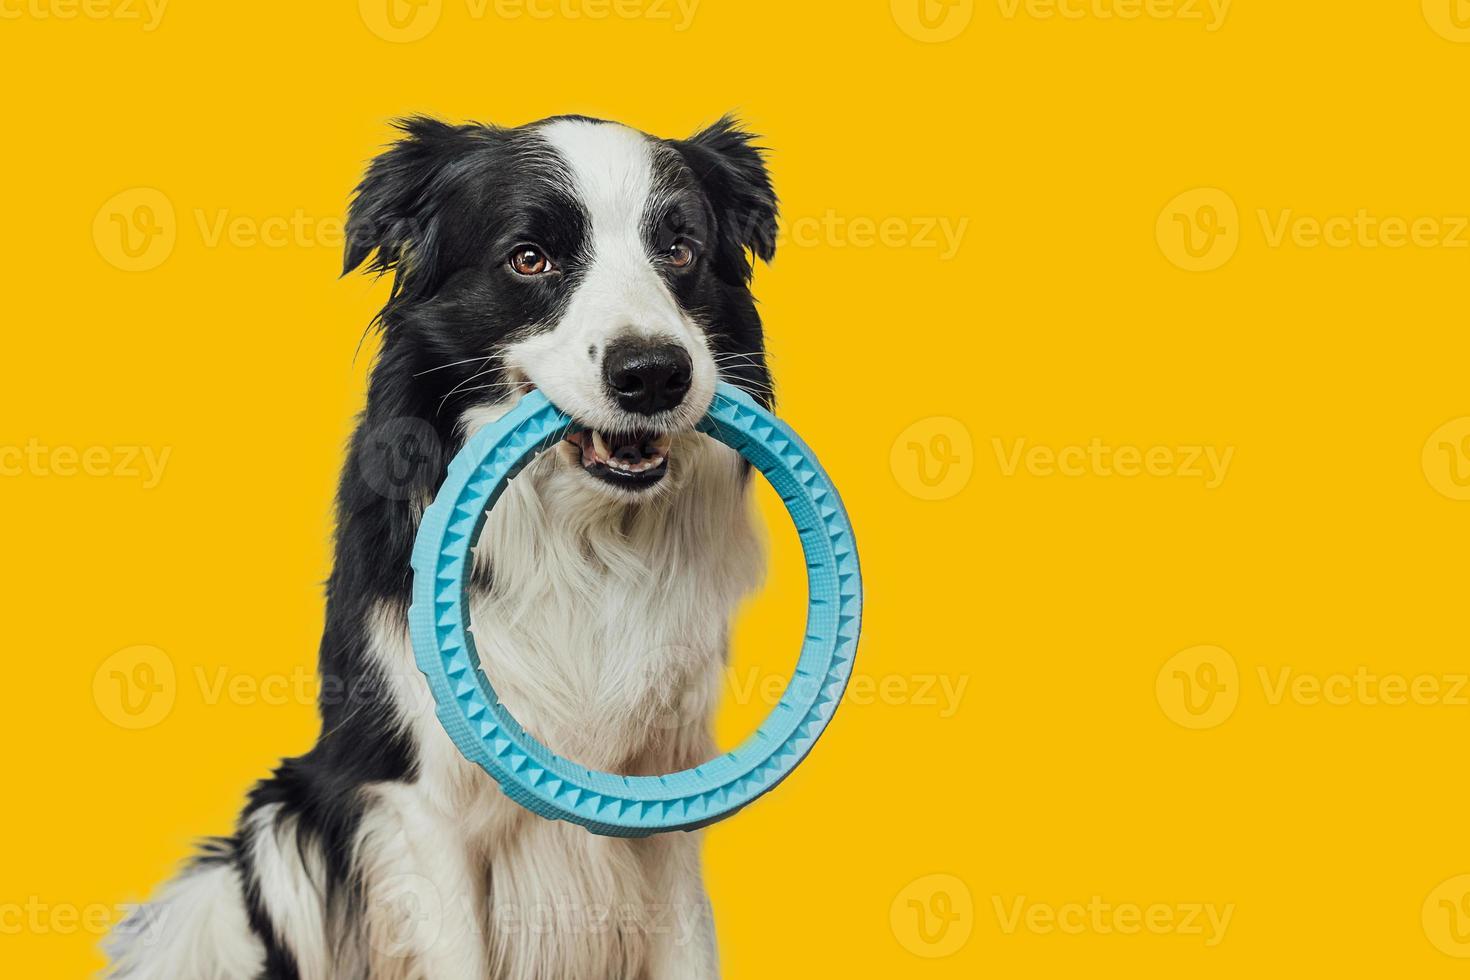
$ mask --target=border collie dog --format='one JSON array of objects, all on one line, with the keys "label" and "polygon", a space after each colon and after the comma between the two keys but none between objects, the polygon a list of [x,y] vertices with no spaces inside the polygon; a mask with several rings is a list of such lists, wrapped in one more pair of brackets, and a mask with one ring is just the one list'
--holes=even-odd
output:
[{"label": "border collie dog", "polygon": [[658,139],[618,124],[573,115],[513,128],[415,118],[401,123],[402,138],[371,162],[350,206],[345,266],[393,274],[390,298],[378,318],[383,339],[339,487],[334,561],[320,652],[322,731],[315,746],[254,787],[233,836],[216,840],[109,939],[113,976],[138,980],[363,980],[699,980],[719,975],[712,920],[701,877],[699,835],[675,832],[641,839],[611,839],[531,814],[506,798],[488,775],[464,759],[441,729],[409,643],[410,550],[420,518],[464,440],[535,387],[587,428],[535,459],[510,485],[484,526],[471,579],[472,621],[484,669],[511,713],[544,744],[584,766],[636,776],[690,768],[716,755],[709,731],[733,610],[760,581],[765,554],[748,506],[749,467],[731,450],[694,430],[722,377],[769,405],[771,383],[750,283],[753,257],[769,261],[775,246],[777,204],[759,147],[728,117],[687,140]]}]

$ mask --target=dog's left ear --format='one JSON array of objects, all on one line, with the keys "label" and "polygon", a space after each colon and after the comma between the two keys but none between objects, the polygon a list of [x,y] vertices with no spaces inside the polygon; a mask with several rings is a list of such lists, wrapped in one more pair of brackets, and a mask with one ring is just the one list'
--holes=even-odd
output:
[{"label": "dog's left ear", "polygon": [[764,150],[753,143],[758,137],[742,129],[737,120],[728,115],[687,140],[670,142],[695,174],[715,211],[717,238],[717,265],[723,278],[748,282],[753,272],[745,250],[768,263],[774,257],[777,232],[778,203],[764,159]]}]

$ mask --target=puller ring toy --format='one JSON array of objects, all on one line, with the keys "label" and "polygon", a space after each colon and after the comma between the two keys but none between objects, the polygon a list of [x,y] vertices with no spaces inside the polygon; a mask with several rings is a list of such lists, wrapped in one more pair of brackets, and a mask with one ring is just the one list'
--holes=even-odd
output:
[{"label": "puller ring toy", "polygon": [[774,787],[804,759],[830,720],[850,678],[860,629],[862,593],[858,558],[852,529],[835,487],[796,433],[737,387],[722,381],[698,430],[733,448],[764,474],[786,505],[798,531],[808,569],[809,605],[805,636],[795,671],[779,702],[758,729],[738,747],[692,769],[659,776],[624,776],[586,769],[556,755],[527,733],[502,704],[481,669],[472,634],[466,593],[472,549],[488,513],[509,482],[536,454],[560,441],[574,423],[538,390],[528,392],[508,414],[478,431],[451,462],[445,482],[423,518],[415,541],[410,629],[417,664],[429,682],[441,724],[465,756],[485,769],[511,799],[543,817],[570,821],[604,836],[635,837],[675,830],[694,830],[729,816]]}]

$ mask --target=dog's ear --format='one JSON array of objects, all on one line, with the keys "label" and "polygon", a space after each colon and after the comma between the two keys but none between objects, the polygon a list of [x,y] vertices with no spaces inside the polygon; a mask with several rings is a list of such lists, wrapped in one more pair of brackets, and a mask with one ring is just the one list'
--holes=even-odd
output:
[{"label": "dog's ear", "polygon": [[443,212],[451,195],[450,184],[458,162],[485,144],[492,130],[478,125],[455,126],[427,117],[414,117],[394,123],[404,136],[372,161],[351,202],[345,227],[344,276],[373,256],[366,269],[378,273],[394,270],[393,295],[411,294],[423,287],[436,262]]},{"label": "dog's ear", "polygon": [[753,143],[758,137],[742,129],[735,118],[727,116],[686,140],[672,142],[699,181],[714,210],[717,228],[717,263],[721,268],[722,277],[749,281],[752,272],[746,249],[767,263],[773,258],[776,247],[778,204],[764,158],[764,150]]}]

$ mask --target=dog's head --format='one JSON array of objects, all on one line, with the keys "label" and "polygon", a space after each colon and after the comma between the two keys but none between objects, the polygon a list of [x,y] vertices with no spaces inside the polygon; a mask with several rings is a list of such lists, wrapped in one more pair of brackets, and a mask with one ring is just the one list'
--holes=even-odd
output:
[{"label": "dog's head", "polygon": [[405,136],[372,162],[350,208],[344,273],[362,265],[394,276],[390,299],[380,318],[386,335],[376,385],[393,385],[397,411],[465,429],[504,413],[524,391],[536,386],[586,430],[570,437],[553,464],[620,500],[636,499],[680,466],[678,455],[710,404],[718,378],[729,380],[767,403],[771,392],[760,323],[749,291],[752,255],[768,261],[774,252],[777,205],[761,153],[729,118],[686,140],[663,140],[614,123],[578,117],[559,117],[512,129],[413,119],[400,124]]}]

